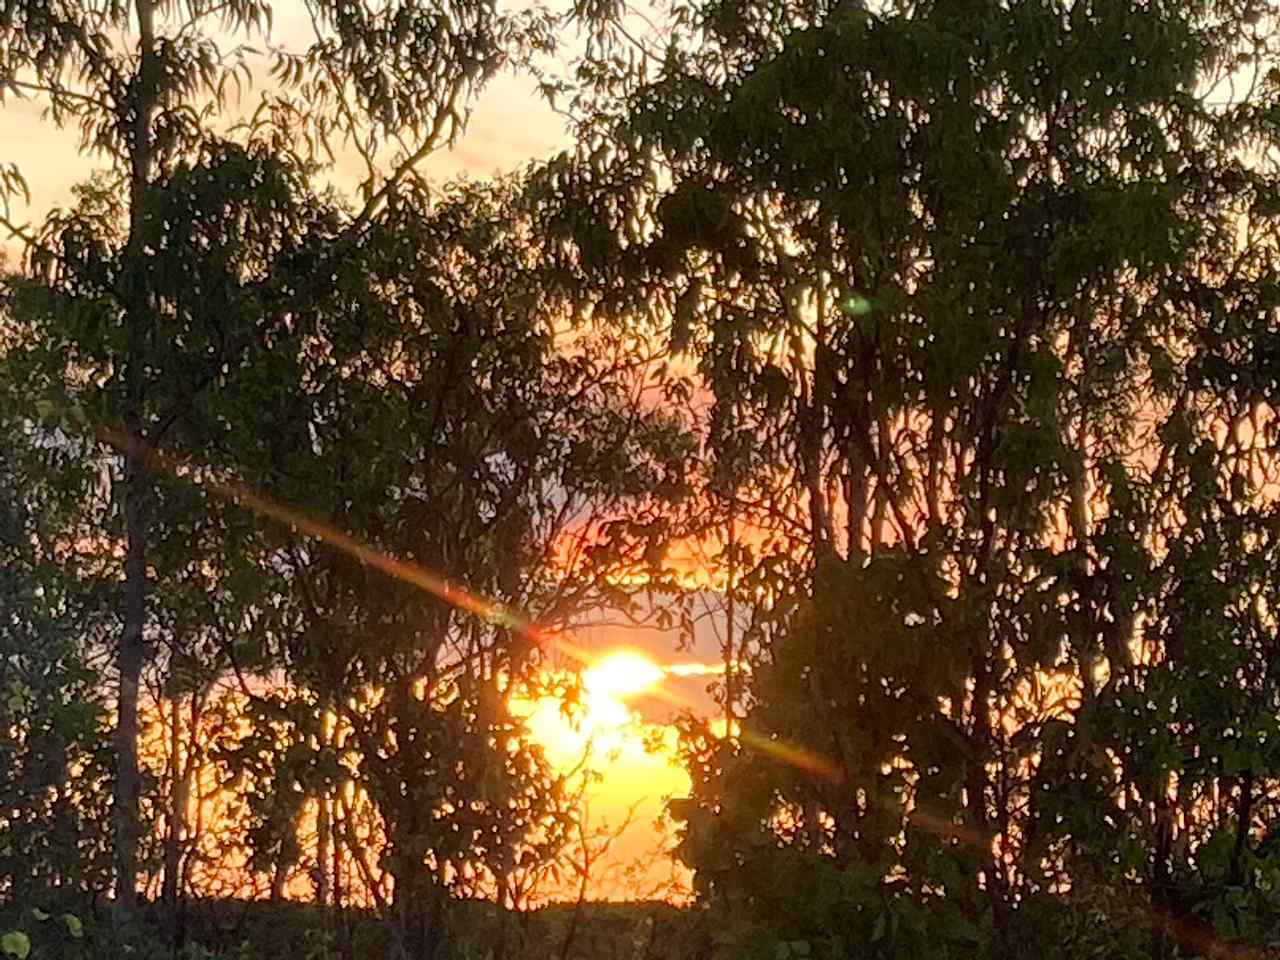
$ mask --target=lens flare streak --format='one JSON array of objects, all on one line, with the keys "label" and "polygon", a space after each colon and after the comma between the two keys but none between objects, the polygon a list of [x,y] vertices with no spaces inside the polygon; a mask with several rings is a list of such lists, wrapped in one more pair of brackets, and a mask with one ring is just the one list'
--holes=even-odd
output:
[{"label": "lens flare streak", "polygon": [[591,655],[555,632],[542,627],[508,607],[463,587],[417,564],[399,559],[333,526],[257,492],[244,483],[194,473],[192,465],[159,453],[119,430],[103,427],[95,431],[100,439],[126,454],[142,444],[148,465],[160,469],[172,476],[198,485],[225,500],[312,537],[387,575],[433,595],[455,607],[527,638],[542,647],[551,647],[579,662],[589,662]]}]

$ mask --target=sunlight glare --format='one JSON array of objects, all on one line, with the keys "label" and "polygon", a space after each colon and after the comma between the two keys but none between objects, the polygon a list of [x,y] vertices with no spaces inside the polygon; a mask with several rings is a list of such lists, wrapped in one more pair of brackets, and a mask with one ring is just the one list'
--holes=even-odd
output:
[{"label": "sunlight glare", "polygon": [[642,653],[624,649],[612,653],[592,663],[583,675],[583,685],[589,696],[622,700],[649,690],[662,681],[666,672]]},{"label": "sunlight glare", "polygon": [[[677,729],[670,724],[646,720],[628,701],[643,695],[659,696],[670,670],[631,648],[617,648],[591,660],[581,674],[579,696],[570,705],[553,695],[512,702],[512,711],[523,718],[530,735],[554,769],[573,778],[588,776],[589,828],[594,831],[621,830],[609,850],[609,867],[593,885],[592,896],[624,900],[652,887],[670,874],[672,860],[666,855],[642,867],[633,879],[619,886],[622,868],[644,863],[658,847],[667,848],[672,839],[658,826],[668,797],[686,795],[692,786],[678,756]],[[689,889],[686,871],[676,868],[684,894]],[[662,896],[674,895],[669,889]]]}]

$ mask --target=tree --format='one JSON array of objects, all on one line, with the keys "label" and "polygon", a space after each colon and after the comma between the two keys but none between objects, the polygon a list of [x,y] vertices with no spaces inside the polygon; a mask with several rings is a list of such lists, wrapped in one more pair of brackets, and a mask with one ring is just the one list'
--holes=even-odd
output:
[{"label": "tree", "polygon": [[[283,667],[290,681],[284,703],[267,703],[240,755],[252,762],[284,721],[291,754],[259,802],[265,814],[297,788],[327,804],[365,798],[385,842],[377,844],[371,892],[392,921],[394,957],[436,957],[448,950],[445,907],[450,896],[500,896],[525,858],[568,842],[574,812],[569,784],[549,768],[510,708],[511,697],[539,689],[541,671],[558,654],[556,636],[609,595],[617,555],[630,552],[626,527],[612,536],[597,533],[600,522],[625,518],[631,503],[680,495],[685,450],[679,419],[638,404],[632,395],[645,361],[632,337],[563,328],[555,288],[544,282],[540,238],[530,232],[513,184],[445,190],[427,208],[398,200],[365,236],[362,255],[325,309],[307,318],[312,348],[259,371],[261,387],[296,403],[288,429],[264,436],[260,490],[304,517],[325,520],[262,561],[282,600],[264,628],[263,665]],[[355,547],[332,530],[359,531],[366,545]]]},{"label": "tree", "polygon": [[[394,3],[375,8],[308,2],[316,36],[297,51],[275,49],[264,62],[244,42],[269,29],[274,8],[264,3],[167,5],[141,0],[105,7],[24,2],[6,4],[0,23],[0,90],[6,97],[39,97],[54,124],[79,126],[85,147],[105,162],[109,172],[102,184],[35,232],[9,225],[27,244],[27,275],[21,283],[39,347],[62,355],[60,365],[45,368],[54,385],[96,427],[107,430],[122,459],[114,490],[124,511],[120,639],[116,647],[115,902],[122,925],[136,913],[137,850],[139,839],[138,695],[141,676],[153,646],[148,601],[151,532],[156,522],[154,459],[193,416],[216,421],[219,390],[249,364],[257,351],[288,332],[293,293],[274,282],[282,262],[305,253],[320,270],[338,242],[353,242],[409,178],[420,160],[459,131],[466,99],[510,57],[546,42],[540,17],[499,13],[490,4]],[[302,153],[317,158],[345,143],[354,144],[368,166],[361,209],[316,223],[299,182]],[[235,120],[233,91],[260,66],[270,66],[272,84],[251,124],[229,140],[223,132]],[[411,137],[390,173],[380,173],[374,159],[384,144]],[[21,185],[8,173],[6,191]],[[45,309],[29,305],[42,295]]]},{"label": "tree", "polygon": [[585,76],[582,147],[547,170],[547,217],[614,316],[662,316],[672,349],[691,356],[713,398],[706,449],[742,482],[735,513],[766,533],[735,593],[754,598],[748,714],[739,737],[694,736],[695,795],[686,805],[685,854],[740,952],[783,955],[794,942],[835,957],[856,942],[885,953],[1024,953],[1031,917],[1047,917],[1088,882],[1144,887],[1154,950],[1263,936],[1246,924],[1205,926],[1196,892],[1234,884],[1238,915],[1256,916],[1270,882],[1246,877],[1272,821],[1255,802],[1275,789],[1269,614],[1273,373],[1276,260],[1272,113],[1279,92],[1267,4],[907,3],[673,3],[674,36],[659,49],[620,24]]},{"label": "tree", "polygon": [[108,821],[104,787],[109,780],[110,758],[103,741],[107,721],[100,691],[101,671],[94,655],[95,640],[111,628],[100,610],[100,600],[109,586],[93,556],[75,541],[76,522],[104,509],[92,463],[61,476],[61,484],[32,485],[28,478],[58,459],[56,442],[42,433],[37,422],[14,410],[7,392],[0,399],[0,418],[8,442],[0,463],[0,598],[0,794],[5,798],[0,825],[0,897],[53,912],[106,893],[110,885],[110,849],[102,840]]}]

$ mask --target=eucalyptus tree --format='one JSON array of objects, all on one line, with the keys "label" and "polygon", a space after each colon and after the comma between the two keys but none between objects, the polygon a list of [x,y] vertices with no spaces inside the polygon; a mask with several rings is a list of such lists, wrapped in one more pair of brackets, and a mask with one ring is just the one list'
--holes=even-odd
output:
[{"label": "eucalyptus tree", "polygon": [[[0,825],[0,898],[45,909],[77,909],[86,897],[103,895],[110,887],[110,850],[105,840],[110,757],[103,737],[108,722],[101,692],[101,664],[93,658],[93,641],[111,628],[100,604],[112,585],[91,551],[84,550],[67,532],[92,533],[84,517],[106,508],[93,464],[63,475],[61,485],[40,485],[29,482],[59,458],[54,444],[6,390],[0,398],[0,419],[7,439],[0,463],[0,661],[0,797],[4,797]],[[70,518],[57,488],[75,488],[77,499],[93,506]]]},{"label": "eucalyptus tree", "polygon": [[[69,3],[17,0],[0,8],[0,94],[40,102],[50,123],[80,130],[83,149],[107,169],[98,187],[32,229],[6,221],[27,248],[21,287],[29,303],[43,296],[45,307],[30,306],[31,336],[46,349],[59,405],[77,405],[84,422],[109,433],[120,453],[119,500],[123,516],[118,533],[123,549],[118,643],[114,790],[116,902],[122,920],[134,914],[138,815],[137,707],[139,678],[153,648],[148,600],[150,531],[156,518],[154,457],[180,434],[187,418],[228,419],[215,400],[264,344],[289,334],[292,291],[272,280],[280,261],[306,253],[314,270],[308,281],[321,283],[334,243],[353,243],[414,172],[422,159],[460,131],[469,97],[504,64],[545,43],[545,19],[536,13],[503,13],[490,4],[407,0],[382,4],[304,3],[315,33],[292,50],[273,45],[261,56],[250,45],[268,34],[276,10],[271,3]],[[301,181],[303,165],[346,147],[366,161],[360,208],[317,217]],[[256,78],[266,85],[259,107],[243,125],[236,94]],[[10,197],[23,186],[19,175],[7,167],[3,183]]]},{"label": "eucalyptus tree", "polygon": [[1266,900],[1260,862],[1274,813],[1257,802],[1276,790],[1270,565],[1276,272],[1274,110],[1280,94],[1268,3],[781,3],[748,1],[669,4],[670,37],[637,37],[624,21],[581,75],[582,148],[545,171],[546,218],[606,309],[666,317],[672,349],[690,354],[713,398],[707,450],[741,482],[736,511],[785,545],[760,551],[736,592],[754,599],[745,731],[737,738],[696,737],[685,849],[704,893],[729,911],[723,930],[744,954],[800,941],[835,957],[863,942],[886,954],[1022,951],[1018,925],[1064,903],[1050,892],[1139,883],[1155,916],[1142,930],[1163,951],[1173,931],[1246,939],[1264,936],[1219,908],[1217,933],[1195,927],[1215,903]]},{"label": "eucalyptus tree", "polygon": [[[531,861],[559,855],[574,822],[573,785],[530,741],[511,700],[536,696],[547,668],[567,649],[559,636],[615,593],[619,566],[645,548],[629,520],[634,509],[679,498],[688,452],[680,419],[637,397],[648,376],[645,348],[633,335],[568,323],[544,266],[544,242],[521,206],[515,183],[439,190],[429,204],[401,197],[365,235],[359,260],[349,260],[334,297],[297,317],[310,345],[259,369],[263,392],[278,391],[289,406],[288,429],[262,432],[263,495],[288,506],[301,534],[261,560],[261,576],[275,581],[280,602],[264,614],[262,665],[283,668],[290,682],[278,698],[252,698],[261,717],[230,757],[254,774],[255,841],[271,850],[289,842],[301,795],[344,808],[331,841],[363,855],[361,893],[390,920],[394,958],[450,956],[448,901],[458,897],[500,897]],[[359,806],[376,826],[374,834],[346,833]],[[259,767],[260,757],[280,755],[272,776]]]}]

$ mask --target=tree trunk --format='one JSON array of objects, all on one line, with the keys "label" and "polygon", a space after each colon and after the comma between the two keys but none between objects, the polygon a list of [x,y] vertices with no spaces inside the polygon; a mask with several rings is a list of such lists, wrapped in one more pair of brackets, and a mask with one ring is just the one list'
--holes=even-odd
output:
[{"label": "tree trunk", "polygon": [[140,777],[137,746],[139,689],[145,652],[144,629],[147,584],[145,498],[146,471],[140,418],[135,411],[126,416],[126,429],[129,442],[126,452],[125,480],[126,490],[125,515],[127,541],[123,591],[123,629],[117,656],[119,687],[114,744],[117,765],[113,796],[115,891],[115,923],[118,931],[132,923],[137,915],[137,850],[140,832],[139,819]]},{"label": "tree trunk", "polygon": [[334,793],[330,808],[330,813],[332,848],[332,878],[331,901],[335,911],[343,906],[342,857],[342,837],[343,833],[341,821],[342,812],[338,792],[342,788],[339,786]]},{"label": "tree trunk", "polygon": [[445,955],[439,892],[430,878],[426,876],[426,866],[419,863],[406,871],[396,873],[392,909],[394,919],[390,947],[390,960],[438,960]]},{"label": "tree trunk", "polygon": [[1152,935],[1155,960],[1165,960],[1171,955],[1176,939],[1176,929],[1178,917],[1172,867],[1172,854],[1174,834],[1174,805],[1167,795],[1155,801],[1154,810],[1155,842],[1151,886],[1152,914]]},{"label": "tree trunk", "polygon": [[130,228],[125,257],[127,278],[125,324],[127,329],[125,437],[126,541],[122,611],[123,626],[117,657],[119,688],[113,746],[116,754],[116,777],[113,793],[115,900],[113,920],[118,935],[137,919],[137,850],[140,833],[140,778],[137,749],[139,688],[145,657],[145,627],[147,583],[147,522],[145,512],[150,470],[143,402],[145,351],[150,320],[149,302],[140,268],[145,259],[141,246],[142,202],[154,168],[152,125],[157,104],[158,68],[154,22],[156,0],[134,0],[139,32],[139,59],[130,160]]},{"label": "tree trunk", "polygon": [[181,718],[179,701],[174,697],[171,701],[172,707],[170,737],[170,797],[165,845],[165,856],[162,901],[170,912],[174,911],[179,893],[179,875],[181,850],[186,814],[186,779],[183,765],[180,758],[181,742]]},{"label": "tree trunk", "polygon": [[1237,811],[1236,833],[1228,875],[1228,882],[1234,886],[1244,886],[1246,882],[1245,854],[1248,849],[1248,841],[1252,819],[1254,799],[1253,788],[1253,770],[1246,770],[1239,779],[1240,793]]},{"label": "tree trunk", "polygon": [[170,733],[170,765],[171,791],[167,833],[165,840],[165,857],[162,899],[165,909],[171,945],[178,948],[183,940],[182,867],[184,845],[190,842],[187,821],[194,764],[196,717],[195,696],[193,693],[191,736],[191,746],[185,761],[180,757],[182,742],[181,701],[176,694],[171,694],[172,712],[172,725]]},{"label": "tree trunk", "polygon": [[272,881],[270,898],[272,903],[281,903],[284,899],[288,877],[289,863],[282,853],[280,858],[276,863]]},{"label": "tree trunk", "polygon": [[330,891],[329,874],[332,832],[331,827],[329,796],[327,790],[322,790],[318,797],[317,810],[317,847],[315,875],[316,901],[317,905],[324,907],[330,903]]}]

